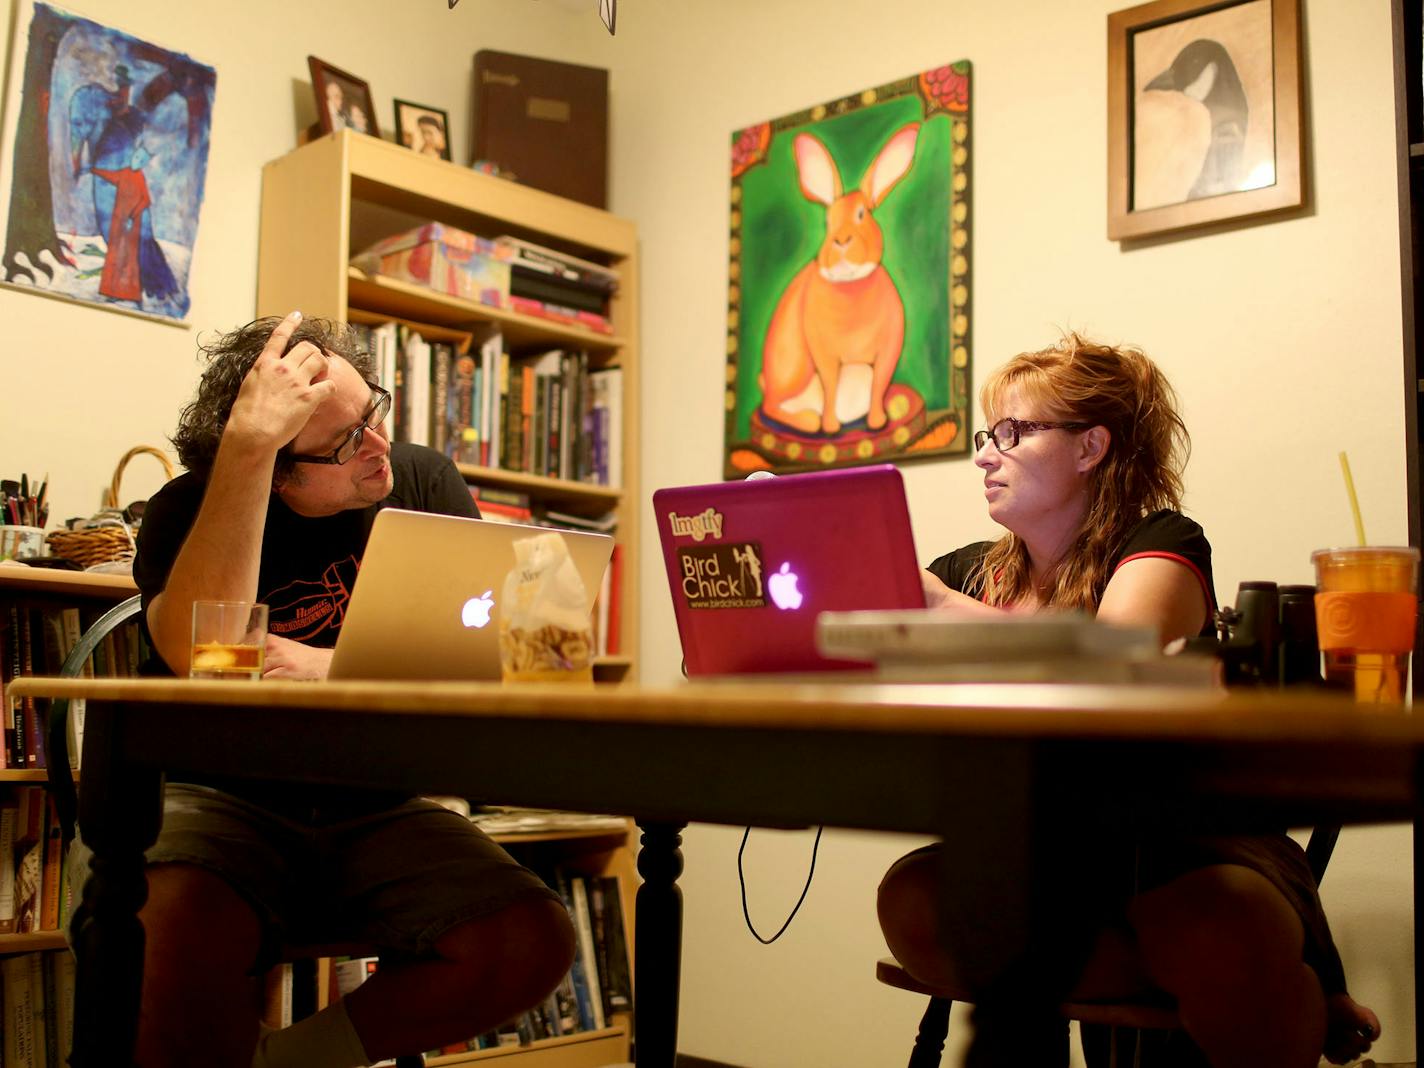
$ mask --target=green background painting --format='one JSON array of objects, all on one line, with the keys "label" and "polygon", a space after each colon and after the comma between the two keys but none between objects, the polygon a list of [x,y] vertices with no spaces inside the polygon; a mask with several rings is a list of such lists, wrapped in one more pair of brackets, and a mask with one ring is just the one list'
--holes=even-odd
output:
[{"label": "green background painting", "polygon": [[[904,344],[891,381],[911,387],[924,399],[927,416],[915,433],[922,439],[926,427],[940,426],[934,440],[949,445],[923,452],[965,451],[968,378],[967,339],[959,339],[961,368],[954,368],[952,322],[967,313],[967,247],[951,248],[956,214],[962,234],[967,235],[968,62],[945,68],[962,88],[962,108],[953,113],[939,100],[925,98],[926,74],[736,133],[732,201],[733,234],[729,318],[726,475],[738,478],[755,469],[790,470],[901,458],[916,442],[876,443],[874,454],[847,455],[843,447],[832,459],[826,447],[858,432],[862,439],[868,434],[863,418],[844,426],[840,434],[806,443],[794,460],[755,441],[753,418],[763,398],[760,386],[762,347],[779,300],[795,275],[816,256],[826,236],[826,207],[803,195],[792,144],[798,133],[810,133],[824,144],[836,164],[843,192],[856,187],[886,142],[908,123],[921,123],[911,168],[873,213],[885,238],[882,262],[901,295],[905,313]],[[951,279],[951,259],[958,253],[962,277]],[[946,414],[959,421],[946,429]],[[960,308],[951,295],[957,283]],[[807,438],[785,427],[789,437]]]}]

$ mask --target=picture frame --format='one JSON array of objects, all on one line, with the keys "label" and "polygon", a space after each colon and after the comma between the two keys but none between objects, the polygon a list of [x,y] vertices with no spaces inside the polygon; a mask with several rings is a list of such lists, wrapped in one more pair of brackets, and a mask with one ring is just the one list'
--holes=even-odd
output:
[{"label": "picture frame", "polygon": [[1301,126],[1300,39],[1299,0],[1157,0],[1108,15],[1108,239],[1135,239],[1298,208],[1304,204],[1304,145]]},{"label": "picture frame", "polygon": [[179,50],[40,0],[18,0],[0,146],[0,203],[5,204],[0,286],[173,325],[187,324],[211,143],[217,69]]},{"label": "picture frame", "polygon": [[452,157],[449,142],[449,121],[447,112],[442,109],[396,98],[394,102],[395,135],[397,142],[421,154],[450,161]]},{"label": "picture frame", "polygon": [[367,82],[310,54],[308,59],[320,129],[323,134],[346,128],[377,137],[381,136],[370,87]]},{"label": "picture frame", "polygon": [[[970,454],[971,354],[971,63],[962,59],[732,132],[723,478],[744,478],[755,471],[782,473]],[[849,332],[836,325],[851,306],[860,327]],[[847,244],[842,238],[843,222],[855,230]]]}]

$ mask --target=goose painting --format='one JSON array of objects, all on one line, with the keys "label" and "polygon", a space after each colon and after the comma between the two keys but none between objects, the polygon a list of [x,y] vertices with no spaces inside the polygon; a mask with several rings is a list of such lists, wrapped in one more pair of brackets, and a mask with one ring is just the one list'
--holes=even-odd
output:
[{"label": "goose painting", "polygon": [[1133,113],[1133,211],[1269,186],[1275,182],[1271,9],[1268,0],[1253,1],[1136,34],[1133,47],[1136,90]]}]

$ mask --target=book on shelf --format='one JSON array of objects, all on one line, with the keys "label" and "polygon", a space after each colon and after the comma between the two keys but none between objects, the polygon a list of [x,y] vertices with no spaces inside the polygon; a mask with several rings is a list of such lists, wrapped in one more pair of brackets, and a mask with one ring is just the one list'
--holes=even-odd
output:
[{"label": "book on shelf", "polygon": [[474,56],[475,95],[470,159],[495,163],[501,174],[524,184],[600,208],[606,208],[608,157],[608,73],[605,69],[481,48]]},{"label": "book on shelf", "polygon": [[523,269],[516,267],[511,280],[511,296],[543,301],[556,306],[562,306],[593,313],[607,319],[609,296],[603,291],[568,282],[536,270]]},{"label": "book on shelf", "polygon": [[48,1017],[52,1025],[47,1028],[47,1036],[53,1032],[57,1056],[49,1062],[52,1068],[68,1065],[73,1046],[73,1034],[76,962],[74,953],[62,950],[43,954],[44,960],[49,969],[48,978],[50,985],[47,998]]},{"label": "book on shelf", "polygon": [[273,1029],[279,1029],[291,1026],[294,1020],[293,1007],[293,990],[294,982],[292,962],[280,962],[269,969],[263,979],[263,1001],[262,1022]]},{"label": "book on shelf", "polygon": [[19,810],[19,801],[13,792],[8,792],[0,801],[0,934],[14,933],[16,929],[16,870],[14,860],[18,832]]},{"label": "book on shelf", "polygon": [[579,1020],[579,1030],[588,1031],[600,1029],[603,1025],[601,1004],[595,1000],[594,989],[590,984],[589,974],[595,966],[591,952],[585,951],[582,937],[579,933],[579,924],[570,875],[560,867],[553,871],[553,887],[561,899],[576,933],[574,958],[571,967],[570,976],[575,995]]},{"label": "book on shelf", "polygon": [[34,995],[30,972],[30,957],[34,955],[26,953],[8,956],[0,960],[0,996],[3,1000],[3,1020],[4,1066],[16,1065],[26,1068],[37,1063],[39,1044],[42,1040],[35,1030]]},{"label": "book on shelf", "polygon": [[595,1029],[603,1029],[608,1023],[605,1013],[601,977],[599,972],[597,950],[595,945],[586,879],[582,876],[574,876],[569,880],[572,895],[574,923],[579,947],[579,955],[584,963],[585,980],[588,986],[588,994],[593,1012]]},{"label": "book on shelf", "polygon": [[632,992],[631,971],[624,924],[620,881],[616,875],[586,876],[586,884],[593,938],[603,1000],[605,1017],[632,1011]]},{"label": "book on shelf", "polygon": [[611,335],[613,331],[612,321],[607,315],[543,299],[511,295],[509,302],[511,310],[527,316],[546,319],[566,325],[581,327],[600,334]]},{"label": "book on shelf", "polygon": [[623,586],[624,556],[624,547],[620,544],[614,544],[607,572],[609,584],[609,595],[607,599],[607,615],[605,621],[604,655],[613,656],[620,655],[622,649],[621,640],[621,602]]},{"label": "book on shelf", "polygon": [[12,854],[15,871],[15,933],[33,933],[41,929],[41,902],[45,840],[44,818],[45,806],[44,790],[39,787],[20,787],[15,790],[18,801],[15,847]]},{"label": "book on shelf", "polygon": [[586,831],[604,831],[615,833],[627,830],[627,821],[625,817],[607,814],[582,813],[521,807],[481,806],[472,810],[470,820],[487,834],[553,834]]},{"label": "book on shelf", "polygon": [[511,235],[500,235],[494,239],[496,245],[506,250],[513,269],[539,273],[572,284],[576,284],[611,294],[619,287],[619,272],[614,268]]},{"label": "book on shelf", "polygon": [[62,871],[65,852],[62,828],[53,797],[44,789],[38,801],[42,804],[44,821],[40,900],[39,930],[59,930],[62,883]]},{"label": "book on shelf", "polygon": [[569,513],[554,509],[543,509],[538,516],[540,521],[551,526],[565,527],[570,529],[600,533],[611,533],[616,529],[618,520],[617,512],[609,512],[596,516],[588,516]]}]

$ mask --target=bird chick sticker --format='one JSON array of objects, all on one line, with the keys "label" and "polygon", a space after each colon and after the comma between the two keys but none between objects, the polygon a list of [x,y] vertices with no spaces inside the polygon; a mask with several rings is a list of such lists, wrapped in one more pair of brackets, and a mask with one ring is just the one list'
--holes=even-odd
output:
[{"label": "bird chick sticker", "polygon": [[701,609],[756,608],[766,606],[761,545],[747,542],[738,544],[722,544],[679,548],[677,552],[679,581],[688,608]]}]

